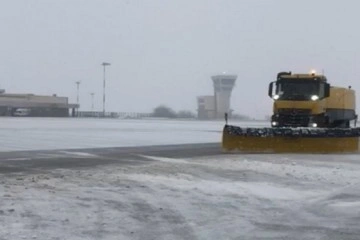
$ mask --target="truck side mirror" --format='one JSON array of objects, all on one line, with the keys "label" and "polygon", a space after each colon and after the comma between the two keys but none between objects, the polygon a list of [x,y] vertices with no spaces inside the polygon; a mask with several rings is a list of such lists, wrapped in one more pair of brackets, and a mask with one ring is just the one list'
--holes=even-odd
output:
[{"label": "truck side mirror", "polygon": [[268,95],[271,99],[273,96],[273,87],[275,83],[276,82],[272,82],[269,84]]},{"label": "truck side mirror", "polygon": [[325,82],[324,96],[325,97],[329,97],[330,95],[330,84],[326,83]]}]

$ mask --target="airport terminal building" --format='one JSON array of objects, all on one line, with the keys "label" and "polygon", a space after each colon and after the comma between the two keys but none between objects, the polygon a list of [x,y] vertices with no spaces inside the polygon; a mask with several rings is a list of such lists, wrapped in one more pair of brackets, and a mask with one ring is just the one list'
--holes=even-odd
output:
[{"label": "airport terminal building", "polygon": [[49,96],[45,96],[30,94],[13,94],[5,93],[3,90],[0,94],[0,116],[23,116],[46,117],[64,117],[75,116],[76,112],[79,107],[79,104],[70,104],[67,97],[60,97],[56,95]]}]

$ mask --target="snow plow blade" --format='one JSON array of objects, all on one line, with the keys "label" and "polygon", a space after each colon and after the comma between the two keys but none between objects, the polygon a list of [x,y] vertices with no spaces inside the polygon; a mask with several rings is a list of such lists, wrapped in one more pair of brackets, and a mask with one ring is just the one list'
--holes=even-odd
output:
[{"label": "snow plow blade", "polygon": [[359,146],[360,128],[335,129],[309,128],[242,128],[237,126],[225,125],[222,138],[222,149],[227,152],[235,151],[249,153],[352,153],[359,152]]}]

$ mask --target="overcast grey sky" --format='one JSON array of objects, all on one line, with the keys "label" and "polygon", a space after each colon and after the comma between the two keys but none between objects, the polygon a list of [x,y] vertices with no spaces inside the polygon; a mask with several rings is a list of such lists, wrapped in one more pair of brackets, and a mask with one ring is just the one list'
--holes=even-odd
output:
[{"label": "overcast grey sky", "polygon": [[360,90],[359,58],[360,48],[359,13],[360,1],[303,0],[299,1],[281,0],[56,0],[1,0],[0,15],[1,42],[0,47],[0,87],[10,92],[30,92],[40,94],[54,94],[69,96],[72,102],[76,101],[76,81],[82,81],[80,99],[83,110],[90,108],[90,92],[96,92],[96,107],[101,110],[102,78],[101,62],[106,61],[112,63],[107,72],[107,109],[113,111],[129,111],[150,112],[158,104],[167,104],[176,110],[185,109],[196,110],[196,96],[212,94],[211,75],[223,72],[234,73],[239,76],[232,97],[232,108],[237,112],[260,118],[271,112],[271,100],[267,95],[268,83],[274,80],[278,71],[307,72],[311,69],[324,70],[330,82],[337,85],[352,85],[354,89]]}]

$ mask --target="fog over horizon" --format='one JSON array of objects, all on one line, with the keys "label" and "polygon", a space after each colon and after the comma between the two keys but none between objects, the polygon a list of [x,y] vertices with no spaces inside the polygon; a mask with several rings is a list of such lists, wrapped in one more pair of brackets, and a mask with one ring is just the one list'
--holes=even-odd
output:
[{"label": "fog over horizon", "polygon": [[[308,72],[313,68],[319,72],[324,71],[330,83],[339,86],[351,86],[360,94],[359,56],[360,52],[360,32],[357,28],[360,2],[355,0],[341,1],[310,0],[298,1],[274,0],[120,0],[64,0],[60,1],[38,0],[13,0],[2,2],[0,10],[0,27],[2,34],[0,49],[0,87],[11,93],[56,94],[69,97],[72,103],[76,102],[76,81],[81,81],[80,90],[81,110],[90,110],[91,102],[90,92],[95,92],[95,109],[102,110],[102,62],[108,62],[112,64],[107,69],[107,111],[151,112],[154,107],[164,104],[176,110],[187,110],[196,111],[196,96],[214,94],[210,76],[224,72],[239,75],[232,94],[231,107],[237,113],[260,119],[272,112],[272,101],[267,95],[268,84],[275,79],[277,73],[281,71]],[[356,97],[359,107],[360,97]]]}]

